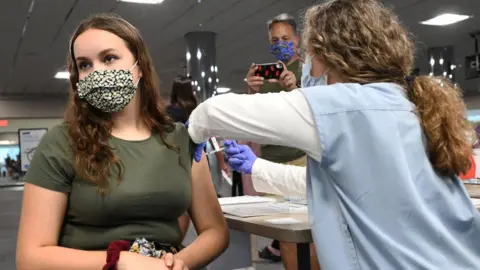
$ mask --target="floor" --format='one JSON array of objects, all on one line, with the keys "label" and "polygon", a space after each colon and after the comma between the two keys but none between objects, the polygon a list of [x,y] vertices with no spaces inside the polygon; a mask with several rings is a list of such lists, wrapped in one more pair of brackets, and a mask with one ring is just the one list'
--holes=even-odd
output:
[{"label": "floor", "polygon": [[23,181],[12,180],[11,178],[7,177],[1,177],[0,175],[0,188],[5,187],[23,186]]},{"label": "floor", "polygon": [[[0,187],[0,208],[1,206],[0,215],[0,270],[15,270],[15,254],[16,238],[21,206],[21,199],[23,191],[23,187]],[[283,269],[282,265],[278,263],[275,264],[266,262],[255,262],[255,268],[250,268],[257,270],[274,270]],[[258,242],[259,248],[260,248],[268,244],[271,240],[263,238],[260,238]],[[8,182],[4,179],[0,179],[0,184],[16,184]]]},{"label": "floor", "polygon": [[15,256],[16,238],[21,206],[22,187],[17,188],[0,189],[0,204],[1,208],[0,213],[0,269],[5,270],[15,270]]}]

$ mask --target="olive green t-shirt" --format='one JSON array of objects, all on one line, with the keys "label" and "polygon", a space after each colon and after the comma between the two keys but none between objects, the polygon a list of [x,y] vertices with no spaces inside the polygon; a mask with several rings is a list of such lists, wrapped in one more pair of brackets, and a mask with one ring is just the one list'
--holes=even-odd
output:
[{"label": "olive green t-shirt", "polygon": [[[297,159],[305,155],[303,151],[293,148],[281,146],[273,145],[262,145],[261,150],[261,156],[262,158],[272,162],[283,163],[289,162]],[[278,83],[270,83],[266,82],[260,89],[259,93],[269,93],[285,91]],[[293,72],[297,78],[297,82],[299,82],[301,78],[301,62],[302,61],[298,60],[287,66],[288,70]]]},{"label": "olive green t-shirt", "polygon": [[179,148],[178,152],[167,147],[158,134],[153,134],[150,138],[140,141],[128,141],[113,137],[108,140],[124,167],[124,172],[121,181],[117,182],[117,170],[112,168],[110,175],[110,189],[103,198],[99,193],[96,186],[76,176],[74,168],[74,155],[69,142],[68,125],[62,124],[48,131],[37,148],[25,178],[26,182],[55,191],[68,193],[69,200],[61,232],[59,236],[59,246],[87,250],[106,250],[110,242],[117,240],[133,240],[138,237],[143,237],[150,241],[178,246],[182,240],[178,219],[191,205],[191,170],[193,145],[184,126],[176,123],[175,130],[165,136],[167,141]]}]

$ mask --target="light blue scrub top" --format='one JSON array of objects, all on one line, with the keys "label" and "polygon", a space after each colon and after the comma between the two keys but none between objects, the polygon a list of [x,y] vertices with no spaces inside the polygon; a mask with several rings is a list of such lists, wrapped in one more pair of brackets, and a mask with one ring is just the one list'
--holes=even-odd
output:
[{"label": "light blue scrub top", "polygon": [[435,270],[480,269],[480,215],[472,204],[462,183],[458,177],[444,177],[437,174],[429,161],[422,129],[414,106],[407,98],[404,90],[399,85],[388,83],[375,83],[367,85],[349,84],[337,84],[326,86],[316,86],[302,89],[314,115],[321,146],[322,160],[318,162],[309,157],[307,188],[309,214],[314,240],[322,270],[394,270],[415,269]]}]

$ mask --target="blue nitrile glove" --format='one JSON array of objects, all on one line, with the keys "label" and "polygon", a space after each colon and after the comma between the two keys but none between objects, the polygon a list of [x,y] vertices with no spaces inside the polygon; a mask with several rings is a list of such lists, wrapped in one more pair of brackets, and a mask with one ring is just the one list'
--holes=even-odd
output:
[{"label": "blue nitrile glove", "polygon": [[230,141],[228,140],[224,142],[224,150],[227,156],[228,162],[231,168],[236,171],[245,174],[251,174],[252,172],[253,165],[256,161],[257,157],[253,152],[249,146],[243,145],[238,145],[236,141]]},{"label": "blue nitrile glove", "polygon": [[[195,145],[194,155],[194,159],[196,162],[200,162],[206,143],[207,142],[203,142]],[[185,126],[188,130],[189,125],[189,121],[188,120],[185,124]]]}]

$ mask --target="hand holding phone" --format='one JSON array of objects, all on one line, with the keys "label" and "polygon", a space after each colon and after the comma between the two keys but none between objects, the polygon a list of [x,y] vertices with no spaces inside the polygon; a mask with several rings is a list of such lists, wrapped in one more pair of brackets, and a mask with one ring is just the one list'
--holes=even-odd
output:
[{"label": "hand holding phone", "polygon": [[284,69],[284,66],[280,63],[267,63],[263,64],[258,64],[256,65],[256,69],[253,76],[262,77],[266,80],[274,79],[279,80],[282,73]]},{"label": "hand holding phone", "polygon": [[245,82],[246,80],[248,87],[248,93],[255,93],[259,92],[259,91],[262,85],[263,87],[264,82],[264,78],[256,76],[255,73],[257,69],[257,65],[253,63],[252,63],[246,76]]},{"label": "hand holding phone", "polygon": [[[264,79],[267,79],[269,83],[279,83],[283,90],[289,91],[295,89],[299,87],[297,84],[297,79],[295,73],[289,70],[283,62],[277,62],[274,67],[268,67],[271,69],[275,68],[276,72],[275,75]],[[278,72],[280,74],[277,76]],[[271,65],[273,64],[269,64],[267,65]]]}]

